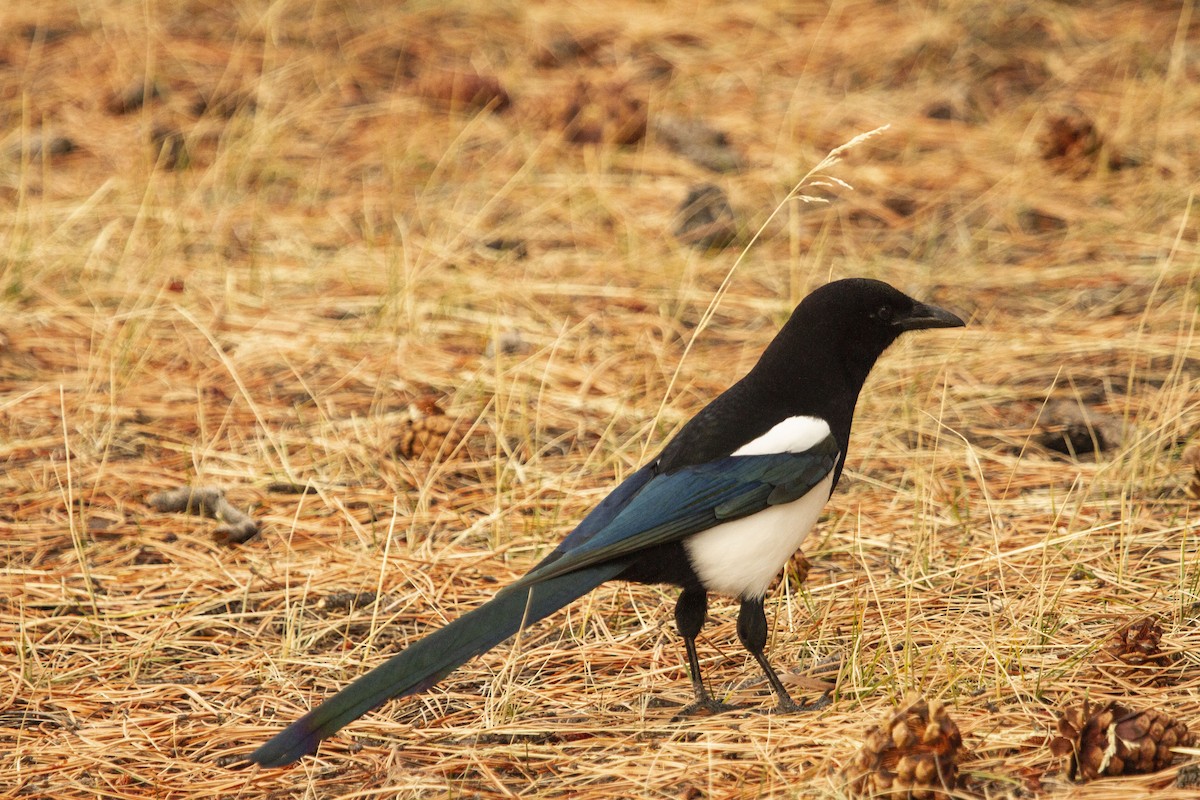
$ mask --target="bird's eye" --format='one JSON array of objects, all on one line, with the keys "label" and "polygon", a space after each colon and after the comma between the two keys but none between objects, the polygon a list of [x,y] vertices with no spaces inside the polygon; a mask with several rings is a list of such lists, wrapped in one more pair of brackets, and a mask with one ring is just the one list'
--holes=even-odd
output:
[{"label": "bird's eye", "polygon": [[885,323],[890,322],[893,317],[893,310],[889,305],[884,305],[878,309],[875,315],[879,320]]}]

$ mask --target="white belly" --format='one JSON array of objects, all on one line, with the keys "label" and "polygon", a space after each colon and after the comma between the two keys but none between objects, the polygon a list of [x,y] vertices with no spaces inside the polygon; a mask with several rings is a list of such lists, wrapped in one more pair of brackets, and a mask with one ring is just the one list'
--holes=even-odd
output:
[{"label": "white belly", "polygon": [[745,599],[751,599],[763,597],[771,581],[800,546],[817,520],[831,493],[833,477],[832,472],[807,494],[790,503],[771,507],[750,516],[718,525],[691,537],[685,543],[691,564],[707,590]]}]

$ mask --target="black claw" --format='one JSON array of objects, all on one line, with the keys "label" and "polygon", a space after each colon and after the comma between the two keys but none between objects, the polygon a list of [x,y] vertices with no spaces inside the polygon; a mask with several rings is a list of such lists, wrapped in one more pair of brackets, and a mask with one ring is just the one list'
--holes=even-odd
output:
[{"label": "black claw", "polygon": [[672,721],[680,721],[686,718],[701,716],[713,716],[731,711],[738,710],[738,706],[718,701],[711,698],[707,698],[703,700],[698,700],[683,708],[673,717]]},{"label": "black claw", "polygon": [[816,711],[825,708],[832,704],[830,694],[826,693],[812,703],[808,704],[795,702],[790,697],[785,700],[781,700],[779,704],[770,713],[783,714],[804,713]]}]

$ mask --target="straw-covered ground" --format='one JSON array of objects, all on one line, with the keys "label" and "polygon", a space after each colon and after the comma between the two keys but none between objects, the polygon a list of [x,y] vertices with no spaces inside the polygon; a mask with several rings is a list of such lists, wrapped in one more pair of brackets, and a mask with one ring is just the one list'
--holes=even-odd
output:
[{"label": "straw-covered ground", "polygon": [[[1200,436],[1196,176],[1200,174],[1200,21],[1189,2],[695,3],[243,2],[101,3],[6,3],[0,16],[0,523],[4,544],[0,589],[0,794],[6,797],[843,797],[854,752],[909,690],[942,700],[963,734],[961,797],[1195,798],[1193,755],[1158,773],[1075,784],[1049,746],[1059,711],[1090,697],[1163,712],[1200,730],[1200,482],[1185,452]],[[700,647],[711,686],[747,712],[672,722],[691,691],[671,613],[674,591],[610,584],[460,670],[433,691],[368,714],[291,770],[246,769],[236,759],[355,676],[516,577],[701,406],[746,370],[800,297],[829,278],[876,276],[970,318],[968,328],[911,335],[882,358],[861,398],[846,473],[805,553],[771,595],[771,657],[806,700],[835,686],[828,709],[781,718],[734,631],[735,604],[716,601]],[[728,194],[735,221],[709,250],[690,245],[677,210],[690,189],[709,182]],[[251,527],[160,509],[151,496],[181,486],[221,489]],[[1142,667],[1112,660],[1113,633],[1152,614],[1163,630]],[[832,148],[886,125],[807,181],[801,201],[786,196]]]}]

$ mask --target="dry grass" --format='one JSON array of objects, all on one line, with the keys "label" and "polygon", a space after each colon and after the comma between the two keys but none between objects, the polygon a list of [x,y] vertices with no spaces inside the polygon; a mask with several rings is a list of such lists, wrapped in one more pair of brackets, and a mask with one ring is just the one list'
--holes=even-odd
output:
[{"label": "dry grass", "polygon": [[[0,334],[0,528],[3,532],[0,794],[29,797],[353,796],[834,797],[862,733],[911,687],[948,701],[970,751],[962,764],[972,796],[1195,797],[1168,773],[1071,786],[1046,746],[1058,708],[1090,694],[1157,706],[1200,726],[1200,514],[1178,456],[1200,427],[1195,121],[1200,115],[1200,20],[1174,3],[620,3],[601,12],[555,1],[534,5],[243,2],[10,4],[0,14]],[[672,724],[689,688],[666,591],[614,584],[458,672],[435,692],[367,715],[291,771],[234,770],[228,762],[413,637],[483,600],[530,564],[687,417],[749,365],[798,298],[832,276],[877,276],[972,317],[967,330],[914,336],[883,358],[860,405],[846,477],[806,550],[814,565],[805,583],[785,578],[775,596],[772,659],[801,675],[832,655],[842,664],[832,707],[800,718],[747,713]],[[655,141],[660,116],[696,117],[728,133],[742,169],[721,176],[749,238],[801,176],[835,146],[886,123],[891,130],[848,153],[825,205],[789,203],[765,228],[672,382],[678,362],[738,250],[701,254],[672,241],[673,213],[691,185],[715,176]],[[650,138],[632,147],[564,143],[560,114],[580,76],[645,102]],[[1176,666],[1152,687],[1096,671],[1092,657],[1118,622],[1158,613]],[[212,520],[152,511],[148,496],[184,484],[222,487],[263,529],[242,546],[217,542]],[[753,707],[771,703],[734,636],[734,608],[717,603],[702,646],[713,688]],[[391,445],[414,405],[431,396],[477,434],[432,463],[396,459]],[[503,113],[446,108],[422,82],[432,65],[495,75],[513,100]],[[1101,458],[1057,456],[1037,440],[1080,408],[1121,432]],[[1071,164],[1043,161],[1038,136],[1063,108],[1091,117],[1104,145]],[[524,347],[486,348],[513,329]],[[376,592],[347,607],[342,593]]]}]

